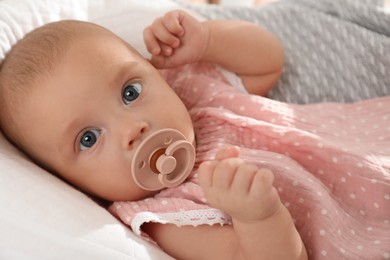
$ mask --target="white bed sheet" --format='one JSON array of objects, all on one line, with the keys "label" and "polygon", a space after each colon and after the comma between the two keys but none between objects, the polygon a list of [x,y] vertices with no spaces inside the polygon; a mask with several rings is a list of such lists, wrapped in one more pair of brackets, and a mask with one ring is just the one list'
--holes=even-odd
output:
[{"label": "white bed sheet", "polygon": [[104,209],[83,194],[38,167],[27,159],[12,146],[0,135],[0,235],[0,259],[140,259],[171,259],[156,247],[135,236],[128,228],[124,226]]},{"label": "white bed sheet", "polygon": [[[125,226],[87,196],[38,167],[6,141],[0,133],[0,259],[147,259],[172,259],[157,247],[144,241],[135,235]],[[91,21],[107,27],[132,44],[144,55],[148,56],[142,40],[142,29],[157,17],[169,10],[179,8],[177,4],[168,0],[33,0],[0,0],[0,60],[14,43],[34,28],[49,22],[64,19],[74,19]]]}]

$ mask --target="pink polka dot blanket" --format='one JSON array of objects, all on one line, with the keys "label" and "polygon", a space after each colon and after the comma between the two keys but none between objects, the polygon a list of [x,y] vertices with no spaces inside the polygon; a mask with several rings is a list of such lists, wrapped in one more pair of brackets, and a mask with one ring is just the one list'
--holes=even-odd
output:
[{"label": "pink polka dot blanket", "polygon": [[275,185],[285,206],[287,207],[306,246],[310,259],[390,259],[390,96],[348,104],[327,103],[306,105],[293,105],[242,93],[231,87],[220,71],[209,65],[193,65],[162,72],[168,82],[183,100],[192,117],[197,139],[197,151],[196,164],[188,181],[178,187],[164,190],[153,197],[134,202],[114,202],[110,208],[111,212],[131,227],[136,234],[143,234],[141,227],[144,222],[172,223],[177,225],[230,224],[230,217],[220,211],[209,206],[197,182],[197,168],[201,162],[214,159],[215,153],[220,147],[235,145],[240,147],[241,152],[240,157],[247,161],[272,170],[275,175]]}]

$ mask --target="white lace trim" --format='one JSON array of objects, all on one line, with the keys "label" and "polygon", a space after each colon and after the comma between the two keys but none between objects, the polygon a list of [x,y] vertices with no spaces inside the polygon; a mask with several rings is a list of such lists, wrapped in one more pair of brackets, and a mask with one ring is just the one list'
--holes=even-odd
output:
[{"label": "white lace trim", "polygon": [[217,224],[223,225],[226,224],[231,224],[231,218],[227,215],[221,211],[217,209],[202,209],[198,210],[193,210],[185,211],[170,213],[163,213],[143,212],[137,213],[130,224],[131,227],[134,233],[141,236],[141,227],[143,223],[153,222],[165,224],[174,224],[178,226],[182,226],[187,225],[196,226],[204,224],[212,225]]}]

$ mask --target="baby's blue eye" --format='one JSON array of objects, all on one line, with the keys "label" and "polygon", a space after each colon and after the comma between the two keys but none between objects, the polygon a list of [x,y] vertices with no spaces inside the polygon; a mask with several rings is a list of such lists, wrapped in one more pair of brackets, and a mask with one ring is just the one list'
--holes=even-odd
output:
[{"label": "baby's blue eye", "polygon": [[90,129],[83,133],[80,139],[80,145],[79,147],[81,151],[83,151],[91,148],[97,141],[100,135],[100,131],[96,129]]},{"label": "baby's blue eye", "polygon": [[122,98],[124,103],[127,104],[128,104],[137,99],[140,95],[142,91],[142,85],[139,83],[129,83],[125,85],[122,91]]}]

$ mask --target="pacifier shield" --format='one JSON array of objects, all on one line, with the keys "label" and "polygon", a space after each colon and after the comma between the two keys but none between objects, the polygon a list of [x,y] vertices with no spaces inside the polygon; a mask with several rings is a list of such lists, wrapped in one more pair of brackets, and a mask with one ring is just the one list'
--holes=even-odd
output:
[{"label": "pacifier shield", "polygon": [[176,130],[167,128],[156,131],[148,137],[140,144],[135,153],[131,165],[132,175],[136,184],[143,189],[148,190],[159,190],[166,187],[173,187],[182,183],[188,176],[194,166],[195,158],[195,149],[193,145],[187,141],[184,135]]}]

